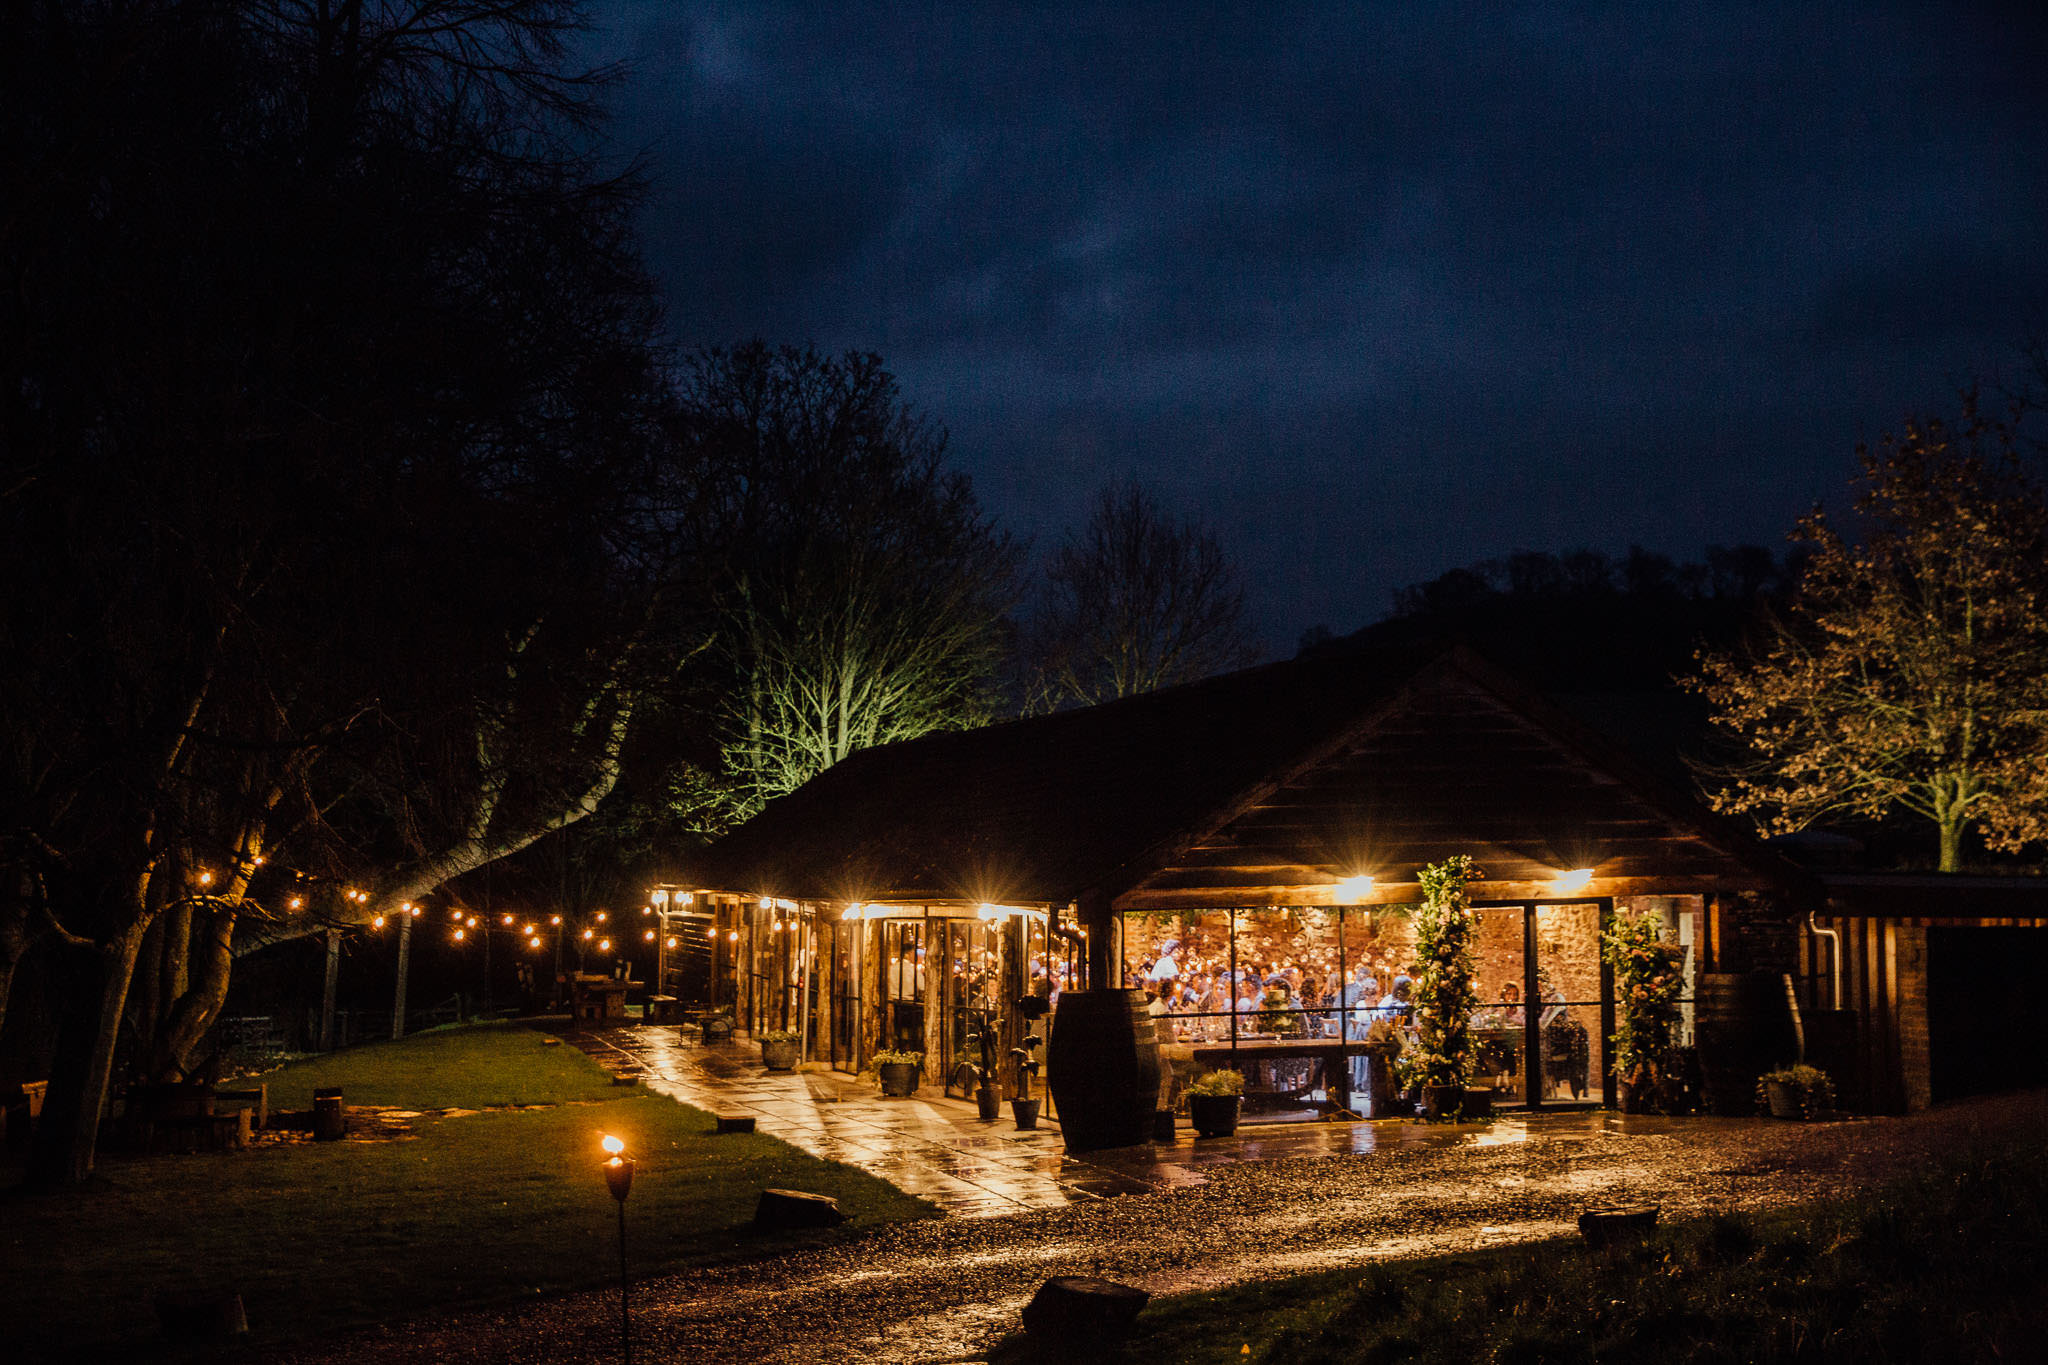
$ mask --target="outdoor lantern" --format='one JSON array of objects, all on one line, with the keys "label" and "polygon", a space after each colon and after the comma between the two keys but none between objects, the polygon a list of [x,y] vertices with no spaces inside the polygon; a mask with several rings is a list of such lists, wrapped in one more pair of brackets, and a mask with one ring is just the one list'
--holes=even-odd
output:
[{"label": "outdoor lantern", "polygon": [[1586,889],[1590,884],[1594,875],[1594,870],[1590,868],[1579,868],[1562,873],[1552,880],[1552,888],[1557,894],[1566,895],[1578,893]]},{"label": "outdoor lantern", "polygon": [[1356,904],[1361,902],[1374,891],[1375,877],[1368,875],[1357,875],[1338,881],[1336,888],[1336,901],[1341,904]]},{"label": "outdoor lantern", "polygon": [[623,1140],[608,1134],[602,1137],[602,1147],[609,1156],[602,1167],[607,1186],[617,1204],[621,1303],[621,1342],[623,1359],[630,1365],[631,1353],[624,1206],[631,1188],[635,1166],[633,1159],[625,1155]]},{"label": "outdoor lantern", "polygon": [[609,1156],[603,1167],[607,1184],[614,1198],[623,1203],[629,1195],[635,1169],[635,1161],[624,1154],[624,1142],[616,1136],[606,1135],[602,1139],[602,1147]]}]

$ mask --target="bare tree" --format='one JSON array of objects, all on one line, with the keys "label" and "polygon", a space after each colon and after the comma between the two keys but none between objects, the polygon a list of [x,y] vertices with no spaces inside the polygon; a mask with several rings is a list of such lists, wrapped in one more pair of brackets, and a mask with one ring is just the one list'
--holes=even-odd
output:
[{"label": "bare tree", "polygon": [[1250,663],[1256,656],[1239,576],[1214,534],[1196,522],[1169,514],[1135,481],[1100,488],[1086,527],[1056,548],[1047,571],[1045,600],[1034,629],[1041,701],[1054,705],[1095,703],[1191,681]]},{"label": "bare tree", "polygon": [[63,1012],[31,1177],[58,1183],[83,1179],[128,1020],[141,1072],[183,1070],[223,1000],[236,942],[370,909],[338,898],[334,880],[294,883],[285,866],[330,874],[405,864],[397,889],[471,867],[586,811],[607,791],[633,701],[658,507],[635,480],[667,384],[647,288],[630,248],[633,186],[592,161],[597,76],[566,67],[574,7],[549,0],[375,0],[106,4],[78,1],[0,9],[0,274],[22,286],[0,291],[0,598],[7,668],[0,671],[0,952],[52,974]]}]

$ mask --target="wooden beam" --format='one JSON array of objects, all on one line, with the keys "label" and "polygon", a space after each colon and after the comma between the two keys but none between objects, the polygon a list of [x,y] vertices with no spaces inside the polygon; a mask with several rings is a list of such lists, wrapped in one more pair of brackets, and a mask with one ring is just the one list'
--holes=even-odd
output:
[{"label": "wooden beam", "polygon": [[[1488,881],[1469,884],[1473,901],[1587,901],[1624,896],[1705,894],[1727,889],[1770,890],[1774,884],[1751,873],[1747,878],[1688,875],[1597,878],[1581,891],[1559,896],[1549,881]],[[1114,898],[1115,911],[1325,906],[1337,903],[1333,883],[1231,887],[1135,888]],[[1371,894],[1355,904],[1415,904],[1423,899],[1418,883],[1377,883]]]}]

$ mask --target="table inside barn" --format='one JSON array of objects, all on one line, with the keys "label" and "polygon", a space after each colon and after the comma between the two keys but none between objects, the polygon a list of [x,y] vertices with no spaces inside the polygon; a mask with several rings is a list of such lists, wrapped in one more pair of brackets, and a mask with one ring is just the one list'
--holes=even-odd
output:
[{"label": "table inside barn", "polygon": [[[1177,1082],[1209,1070],[1229,1068],[1244,1072],[1246,1107],[1277,1109],[1311,1107],[1355,1112],[1350,1061],[1369,1056],[1379,1061],[1378,1073],[1385,1075],[1388,1048],[1336,1037],[1241,1034],[1234,1044],[1230,1039],[1162,1042],[1161,1057],[1174,1066]],[[1319,1090],[1328,1098],[1319,1102],[1312,1097]]]}]

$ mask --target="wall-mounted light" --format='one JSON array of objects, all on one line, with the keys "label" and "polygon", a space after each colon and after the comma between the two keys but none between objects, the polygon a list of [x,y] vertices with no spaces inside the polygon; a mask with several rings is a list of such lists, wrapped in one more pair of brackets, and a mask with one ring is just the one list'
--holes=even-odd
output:
[{"label": "wall-mounted light", "polygon": [[1571,895],[1584,891],[1590,884],[1594,876],[1594,868],[1580,868],[1561,873],[1552,880],[1551,887],[1554,893],[1560,895]]},{"label": "wall-mounted light", "polygon": [[1339,880],[1335,888],[1335,901],[1340,904],[1356,904],[1365,900],[1373,891],[1376,879],[1370,875],[1356,875]]}]

